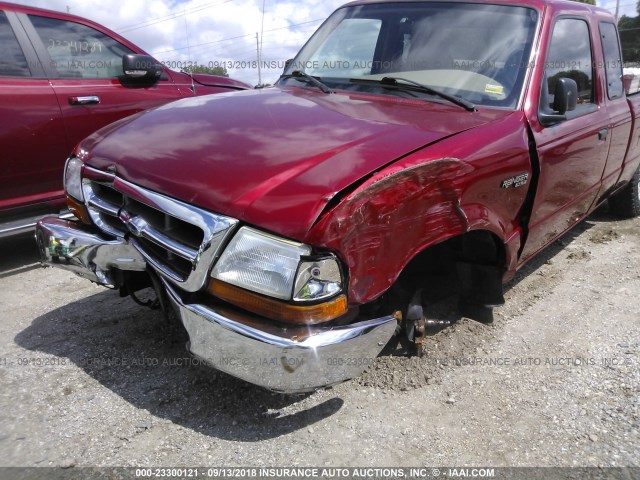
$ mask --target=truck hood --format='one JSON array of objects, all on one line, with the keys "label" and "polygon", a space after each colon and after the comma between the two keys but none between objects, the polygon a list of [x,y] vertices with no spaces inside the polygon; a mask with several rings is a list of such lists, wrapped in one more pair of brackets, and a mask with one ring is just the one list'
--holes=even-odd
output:
[{"label": "truck hood", "polygon": [[294,239],[303,240],[329,201],[338,193],[397,159],[439,140],[502,118],[513,112],[497,110],[466,111],[454,105],[428,101],[347,93],[326,94],[309,88],[284,87],[204,96],[177,101],[137,115],[100,130],[82,142],[77,151],[84,151],[83,159],[94,168],[115,170],[118,176],[146,188],[209,210],[237,218],[244,222]]}]

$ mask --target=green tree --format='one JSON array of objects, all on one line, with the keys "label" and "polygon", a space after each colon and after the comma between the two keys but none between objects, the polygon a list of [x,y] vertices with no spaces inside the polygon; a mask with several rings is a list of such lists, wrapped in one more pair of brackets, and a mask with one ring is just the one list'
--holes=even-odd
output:
[{"label": "green tree", "polygon": [[225,67],[217,66],[219,67],[210,67],[203,65],[196,65],[194,66],[190,66],[183,69],[185,72],[192,73],[197,73],[215,75],[219,76],[230,77]]},{"label": "green tree", "polygon": [[577,1],[581,3],[584,3],[592,5],[596,5],[596,1],[594,0],[575,0],[573,1]]},{"label": "green tree", "polygon": [[626,66],[638,66],[636,65],[640,60],[640,15],[635,17],[630,17],[623,15],[619,20],[618,25],[622,50],[622,57]]}]

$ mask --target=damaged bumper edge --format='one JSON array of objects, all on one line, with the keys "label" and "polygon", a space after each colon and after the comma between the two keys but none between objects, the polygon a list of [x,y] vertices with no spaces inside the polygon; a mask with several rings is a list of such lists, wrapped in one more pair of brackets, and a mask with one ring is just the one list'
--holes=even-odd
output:
[{"label": "damaged bumper edge", "polygon": [[[240,314],[207,305],[189,303],[183,299],[181,291],[163,279],[164,287],[189,336],[189,349],[194,356],[217,369],[244,380],[271,390],[286,393],[304,392],[339,383],[358,376],[370,365],[395,333],[397,320],[392,316],[360,322],[344,326],[330,327],[321,325],[295,328],[279,327],[258,317]],[[69,270],[97,283],[112,287],[114,283],[111,276],[113,269],[143,271],[147,268],[144,258],[134,247],[122,239],[108,239],[80,223],[47,216],[37,223],[36,235],[43,263]]]},{"label": "damaged bumper edge", "polygon": [[131,245],[123,239],[106,238],[95,230],[76,221],[67,220],[56,217],[45,217],[36,224],[36,238],[43,263],[71,271],[85,278],[108,287],[114,287],[115,283],[112,277],[112,269],[117,269],[127,271],[146,271],[146,262],[143,256]]}]

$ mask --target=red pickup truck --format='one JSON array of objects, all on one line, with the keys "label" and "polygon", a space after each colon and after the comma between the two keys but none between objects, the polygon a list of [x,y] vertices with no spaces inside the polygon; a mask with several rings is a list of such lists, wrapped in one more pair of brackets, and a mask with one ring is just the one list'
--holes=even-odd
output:
[{"label": "red pickup truck", "polygon": [[249,85],[228,78],[209,75],[189,75],[164,68],[139,48],[103,26],[73,15],[0,2],[0,159],[0,238],[34,228],[38,216],[59,211],[65,204],[62,180],[63,167],[68,154],[78,142],[105,125],[148,108],[186,97],[248,89]]},{"label": "red pickup truck", "polygon": [[65,184],[68,202],[78,221],[47,218],[38,223],[37,238],[44,261],[135,297],[140,288],[154,287],[162,307],[175,310],[189,336],[189,352],[217,368],[253,383],[282,392],[306,391],[359,376],[389,342],[403,341],[408,348],[423,341],[427,322],[422,307],[437,288],[457,295],[462,308],[483,317],[503,301],[503,284],[528,260],[607,200],[618,215],[639,215],[640,97],[625,95],[616,20],[607,11],[577,2],[546,0],[443,1],[439,2],[360,0],[338,9],[308,41],[273,88],[182,100],[120,121],[86,138],[66,163]]}]

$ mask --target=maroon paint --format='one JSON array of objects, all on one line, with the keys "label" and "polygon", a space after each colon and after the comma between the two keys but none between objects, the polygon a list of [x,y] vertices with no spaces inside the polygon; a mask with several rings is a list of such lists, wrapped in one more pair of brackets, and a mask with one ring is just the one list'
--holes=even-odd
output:
[{"label": "maroon paint", "polygon": [[511,112],[486,109],[472,114],[452,105],[371,95],[339,93],[332,95],[304,88],[286,87],[204,97],[181,101],[146,112],[94,146],[94,138],[90,137],[81,147],[92,153],[88,163],[99,169],[114,167],[123,178],[198,206],[239,218],[246,222],[294,239],[303,239],[320,213],[335,194],[399,157],[449,136],[508,116]]},{"label": "maroon paint", "polygon": [[[0,213],[11,208],[44,201],[50,197],[63,197],[61,178],[62,165],[69,152],[69,147],[65,140],[65,133],[61,113],[53,90],[47,79],[22,79],[0,78],[0,121],[3,125],[0,129],[0,154],[2,158],[0,165]],[[60,160],[52,163],[49,158],[54,158]]]},{"label": "maroon paint", "polygon": [[[392,284],[408,261],[425,247],[471,230],[487,230],[505,244],[508,279],[527,259],[590,212],[605,198],[603,192],[617,189],[631,178],[640,160],[640,121],[640,97],[611,103],[603,93],[605,72],[600,66],[594,72],[597,112],[545,129],[538,122],[538,102],[551,26],[558,15],[582,16],[590,21],[595,58],[602,57],[597,25],[600,20],[612,21],[610,13],[578,3],[554,3],[526,0],[517,4],[537,7],[543,16],[535,45],[539,57],[527,81],[521,109],[514,111],[483,108],[471,113],[449,104],[340,92],[329,96],[314,88],[287,87],[185,100],[140,114],[135,121],[122,121],[119,130],[109,135],[112,128],[95,133],[83,143],[77,153],[92,166],[102,169],[116,168],[118,175],[135,183],[208,209],[236,217],[247,223],[337,253],[349,268],[351,305],[374,300]],[[528,173],[528,187],[500,188],[503,180]],[[529,130],[542,165],[539,172],[531,162]],[[536,187],[532,212],[526,210],[527,189]],[[602,127],[612,127],[612,135],[602,142],[596,135]],[[531,223],[521,223],[529,212]]]},{"label": "maroon paint", "polygon": [[[116,79],[71,79],[59,78],[43,79],[16,77],[0,77],[0,122],[3,126],[0,132],[0,151],[2,155],[0,166],[0,214],[9,214],[19,208],[41,206],[59,206],[64,204],[62,185],[62,173],[64,162],[75,145],[96,130],[110,123],[137,112],[184,97],[194,97],[191,83],[195,83],[195,96],[251,88],[246,84],[229,78],[207,75],[194,75],[194,82],[189,75],[164,69],[167,79],[145,88],[126,88]],[[75,22],[91,27],[118,41],[136,53],[145,54],[143,50],[109,29],[87,19],[59,12],[0,2],[0,10],[42,16]],[[95,96],[100,97],[100,105],[70,105],[68,97]]]},{"label": "maroon paint", "polygon": [[[595,60],[603,58],[602,46],[599,34],[599,23],[603,21],[613,22],[611,14],[605,10],[581,4],[547,2],[545,9],[545,17],[540,35],[539,56],[530,85],[525,106],[525,112],[532,130],[541,164],[540,176],[529,226],[530,231],[520,262],[522,264],[581,220],[598,206],[606,197],[598,193],[611,190],[625,180],[621,175],[622,161],[612,156],[621,154],[629,140],[623,133],[629,129],[631,118],[630,110],[621,102],[608,100],[605,88],[606,84],[604,62]],[[538,121],[538,104],[544,72],[544,59],[549,46],[554,21],[563,15],[588,21],[595,64],[593,84],[597,111],[545,129]],[[612,118],[616,126],[613,132],[603,141],[598,138],[599,129],[612,127]],[[630,172],[626,181],[634,174]]]},{"label": "maroon paint", "polygon": [[[445,140],[405,158],[376,174],[320,221],[305,240],[312,244],[325,246],[338,252],[349,268],[351,279],[349,298],[352,303],[365,303],[377,297],[392,285],[406,264],[418,253],[429,246],[466,231],[480,229],[490,231],[502,240],[516,234],[517,223],[516,219],[526,194],[526,188],[500,189],[501,180],[525,173],[531,174],[524,120],[522,112],[512,112],[490,125],[481,127],[485,136],[479,136],[474,129]],[[518,244],[508,253],[508,262],[517,252]]]}]

